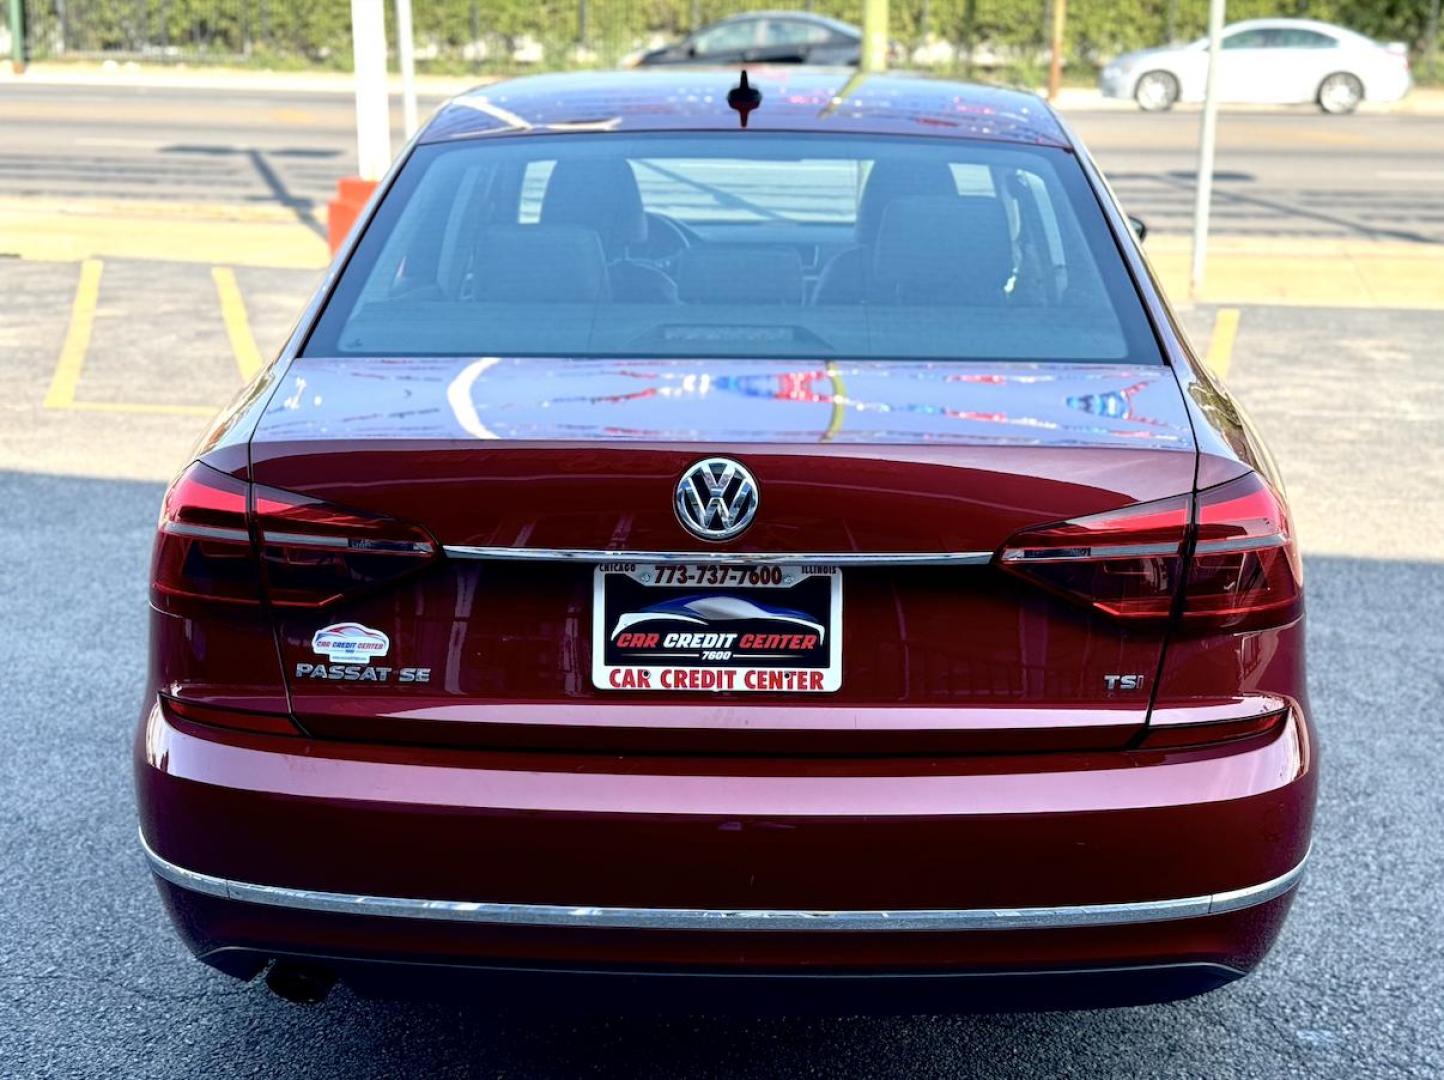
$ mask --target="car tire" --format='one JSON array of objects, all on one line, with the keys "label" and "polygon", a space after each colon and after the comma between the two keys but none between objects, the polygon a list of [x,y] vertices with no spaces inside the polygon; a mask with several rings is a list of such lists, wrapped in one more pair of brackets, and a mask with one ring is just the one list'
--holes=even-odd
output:
[{"label": "car tire", "polygon": [[1354,112],[1364,98],[1364,88],[1358,77],[1346,72],[1337,72],[1326,77],[1320,85],[1316,98],[1318,104],[1322,111],[1329,114],[1342,115]]},{"label": "car tire", "polygon": [[1180,87],[1177,78],[1168,72],[1159,70],[1144,72],[1135,85],[1134,98],[1139,107],[1145,111],[1166,111],[1176,103],[1180,94]]}]

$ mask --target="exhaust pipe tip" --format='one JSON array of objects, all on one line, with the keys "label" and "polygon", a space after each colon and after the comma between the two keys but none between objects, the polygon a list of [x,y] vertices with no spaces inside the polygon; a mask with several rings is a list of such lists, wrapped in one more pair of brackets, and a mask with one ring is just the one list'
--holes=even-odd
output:
[{"label": "exhaust pipe tip", "polygon": [[303,1005],[315,1005],[325,1000],[336,981],[336,973],[321,967],[282,960],[278,960],[272,964],[265,976],[266,986],[279,997],[294,1004]]}]

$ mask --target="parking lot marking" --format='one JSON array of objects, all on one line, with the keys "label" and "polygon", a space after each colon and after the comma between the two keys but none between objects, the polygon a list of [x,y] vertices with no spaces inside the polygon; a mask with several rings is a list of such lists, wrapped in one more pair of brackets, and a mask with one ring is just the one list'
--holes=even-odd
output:
[{"label": "parking lot marking", "polygon": [[211,417],[218,411],[216,406],[138,402],[78,401],[76,394],[89,349],[94,325],[104,263],[99,259],[86,259],[82,263],[66,334],[51,382],[43,402],[44,408],[72,411]]},{"label": "parking lot marking", "polygon": [[46,408],[66,408],[74,403],[76,390],[90,341],[98,299],[103,263],[97,259],[87,259],[82,262],[68,327],[51,383],[43,403]]},{"label": "parking lot marking", "polygon": [[1221,378],[1226,378],[1229,372],[1240,316],[1239,308],[1220,308],[1215,317],[1215,321],[1205,362],[1212,371]]},{"label": "parking lot marking", "polygon": [[234,271],[230,267],[214,266],[211,271],[219,299],[222,317],[239,372],[243,381],[248,383],[264,364],[250,326],[244,302]]}]

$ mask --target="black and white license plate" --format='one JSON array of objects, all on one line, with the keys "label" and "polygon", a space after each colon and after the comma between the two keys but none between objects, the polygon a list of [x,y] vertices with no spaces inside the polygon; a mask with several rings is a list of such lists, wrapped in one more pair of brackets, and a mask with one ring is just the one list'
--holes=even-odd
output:
[{"label": "black and white license plate", "polygon": [[820,564],[761,565],[701,563],[613,563],[599,565],[594,572],[593,683],[599,689],[669,691],[832,692],[841,686],[842,579],[839,567]]}]

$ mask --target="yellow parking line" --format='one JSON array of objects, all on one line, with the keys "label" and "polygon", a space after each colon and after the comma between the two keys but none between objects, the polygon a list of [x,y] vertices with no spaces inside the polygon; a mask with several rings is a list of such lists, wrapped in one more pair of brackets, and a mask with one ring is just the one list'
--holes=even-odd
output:
[{"label": "yellow parking line", "polygon": [[99,287],[103,266],[100,259],[86,259],[82,264],[67,331],[49,389],[43,403],[45,408],[64,408],[74,403],[75,393],[84,364],[91,336],[98,299]]},{"label": "yellow parking line", "polygon": [[1205,363],[1219,378],[1226,378],[1229,372],[1240,316],[1239,308],[1220,308],[1217,312]]},{"label": "yellow parking line", "polygon": [[212,273],[220,304],[222,317],[239,372],[244,382],[249,382],[262,367],[263,362],[252,333],[242,295],[234,272],[230,267],[213,266]]}]

